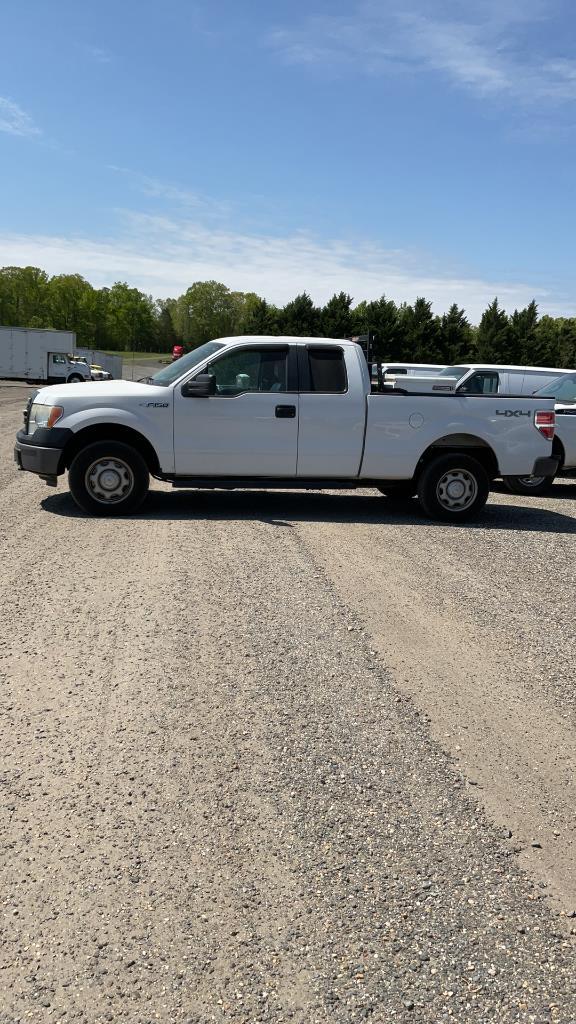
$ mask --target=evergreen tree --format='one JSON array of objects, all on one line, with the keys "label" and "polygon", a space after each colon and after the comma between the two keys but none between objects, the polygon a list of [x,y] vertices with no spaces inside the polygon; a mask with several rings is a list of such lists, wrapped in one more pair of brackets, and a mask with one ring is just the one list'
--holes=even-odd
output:
[{"label": "evergreen tree", "polygon": [[504,310],[500,309],[497,297],[485,310],[479,325],[476,339],[477,361],[482,363],[503,364],[511,362],[511,332],[509,319]]},{"label": "evergreen tree", "polygon": [[304,292],[286,305],[280,313],[281,330],[283,334],[295,336],[319,336],[320,312],[308,294]]},{"label": "evergreen tree", "polygon": [[431,302],[421,297],[416,299],[414,306],[406,306],[402,307],[399,318],[402,335],[399,358],[403,360],[416,363],[423,362],[441,362],[440,339],[440,320],[432,314]]},{"label": "evergreen tree", "polygon": [[380,299],[370,302],[362,301],[352,312],[352,335],[363,335],[372,334],[374,338],[373,345],[373,358],[379,362],[390,361],[397,358],[398,340],[398,309],[395,303],[382,295]]},{"label": "evergreen tree", "polygon": [[557,360],[555,365],[561,368],[576,368],[576,318],[563,318],[558,321],[558,337]]},{"label": "evergreen tree", "polygon": [[464,310],[460,309],[457,304],[453,304],[447,313],[443,315],[440,325],[438,343],[442,361],[449,365],[453,365],[472,358],[473,340],[473,335],[471,327]]},{"label": "evergreen tree", "polygon": [[510,319],[511,349],[511,362],[520,365],[537,365],[537,340],[538,310],[536,302],[532,300],[526,308],[520,311],[515,310]]},{"label": "evergreen tree", "polygon": [[352,327],[353,319],[351,310],[352,298],[344,292],[340,292],[332,297],[321,310],[319,330],[324,337],[331,338],[348,338],[352,336]]},{"label": "evergreen tree", "polygon": [[539,366],[546,366],[555,367],[560,365],[559,360],[559,334],[561,321],[548,316],[543,316],[540,320],[537,325],[535,332],[535,348],[532,365]]}]

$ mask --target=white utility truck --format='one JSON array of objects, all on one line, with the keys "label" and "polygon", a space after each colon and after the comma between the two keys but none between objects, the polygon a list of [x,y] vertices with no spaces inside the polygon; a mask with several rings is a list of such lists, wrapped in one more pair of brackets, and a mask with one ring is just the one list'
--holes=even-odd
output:
[{"label": "white utility truck", "polygon": [[386,384],[412,392],[478,394],[505,394],[517,396],[531,395],[561,375],[572,372],[568,369],[541,367],[514,366],[479,364],[448,365],[435,374],[423,373],[394,374],[391,369],[386,371]]},{"label": "white utility truck", "polygon": [[553,399],[511,398],[489,395],[408,395],[392,392],[372,394],[368,368],[361,348],[351,341],[294,337],[234,337],[208,342],[141,382],[118,381],[42,388],[28,401],[23,429],[16,435],[15,458],[20,468],[35,473],[53,486],[67,469],[71,493],[82,510],[95,515],[129,514],[139,507],[148,490],[150,475],[178,487],[324,489],[374,487],[386,495],[417,495],[424,511],[429,517],[459,522],[476,515],[486,502],[491,479],[500,475],[554,475],[558,461],[551,455],[555,419]]},{"label": "white utility truck", "polygon": [[74,359],[76,352],[76,337],[73,332],[9,327],[0,327],[0,378],[26,381],[32,383],[50,382],[75,383],[92,380],[89,366]]}]

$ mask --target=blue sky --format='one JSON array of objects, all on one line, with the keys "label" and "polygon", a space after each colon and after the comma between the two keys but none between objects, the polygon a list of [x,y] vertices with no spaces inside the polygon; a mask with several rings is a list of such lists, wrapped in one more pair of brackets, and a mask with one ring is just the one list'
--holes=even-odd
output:
[{"label": "blue sky", "polygon": [[342,288],[359,300],[385,294],[401,302],[425,294],[440,312],[456,300],[475,318],[496,293],[509,310],[535,296],[544,312],[576,314],[574,194],[576,143],[576,10],[568,0],[310,0],[233,2],[229,0],[100,0],[96,2],[21,0],[3,6],[0,76],[0,265],[39,264],[51,273],[80,272],[97,286],[124,279],[159,297],[179,294],[194,280],[214,278],[282,304],[304,288],[320,303]]}]

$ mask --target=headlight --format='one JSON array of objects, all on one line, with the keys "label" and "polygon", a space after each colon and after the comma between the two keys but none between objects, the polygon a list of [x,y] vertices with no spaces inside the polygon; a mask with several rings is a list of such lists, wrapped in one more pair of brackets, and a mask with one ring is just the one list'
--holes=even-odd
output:
[{"label": "headlight", "polygon": [[32,403],[28,424],[28,435],[33,434],[38,428],[52,428],[64,414],[63,408],[58,406],[52,406],[36,403]]}]

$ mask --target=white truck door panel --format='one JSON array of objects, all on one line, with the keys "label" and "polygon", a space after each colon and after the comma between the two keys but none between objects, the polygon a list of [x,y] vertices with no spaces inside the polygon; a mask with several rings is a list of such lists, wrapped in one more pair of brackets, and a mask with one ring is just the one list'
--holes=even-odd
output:
[{"label": "white truck door panel", "polygon": [[180,385],[175,390],[174,422],[175,473],[179,476],[226,476],[283,477],[296,475],[299,398],[290,375],[295,371],[295,353],[290,360],[288,346],[270,347],[247,346],[216,357],[202,372],[216,377],[216,394],[206,398],[183,397]]},{"label": "white truck door panel", "polygon": [[365,428],[366,386],[369,381],[367,367],[365,382],[356,351],[351,348],[316,346],[311,342],[299,347],[300,401],[297,476],[302,477],[351,477],[356,477],[360,469]]}]

